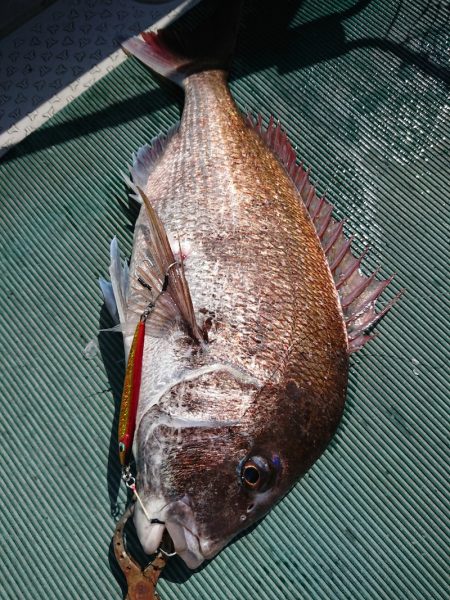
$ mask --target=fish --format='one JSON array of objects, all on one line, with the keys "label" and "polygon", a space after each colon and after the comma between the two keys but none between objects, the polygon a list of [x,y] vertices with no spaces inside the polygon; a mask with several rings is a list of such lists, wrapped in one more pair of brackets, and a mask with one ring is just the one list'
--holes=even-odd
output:
[{"label": "fish", "polygon": [[[237,535],[263,518],[289,491],[323,453],[335,433],[344,410],[350,357],[373,337],[372,328],[392,308],[397,296],[379,310],[377,301],[392,279],[378,279],[378,271],[367,277],[360,272],[364,255],[356,256],[326,197],[319,195],[280,122],[242,113],[232,97],[227,81],[239,11],[234,9],[239,3],[226,3],[226,14],[216,16],[215,30],[209,21],[184,34],[167,29],[144,33],[123,43],[124,50],[184,90],[184,107],[179,124],[136,151],[127,181],[133,197],[142,204],[135,227],[131,263],[122,260],[116,238],[111,244],[110,282],[100,282],[107,306],[118,318],[123,335],[127,368],[119,427],[119,451],[124,472],[139,497],[133,517],[138,537],[146,553],[156,553],[167,530],[176,552],[192,570],[216,555]],[[136,478],[129,473],[133,455],[136,465]],[[223,25],[226,16],[233,26]]]}]

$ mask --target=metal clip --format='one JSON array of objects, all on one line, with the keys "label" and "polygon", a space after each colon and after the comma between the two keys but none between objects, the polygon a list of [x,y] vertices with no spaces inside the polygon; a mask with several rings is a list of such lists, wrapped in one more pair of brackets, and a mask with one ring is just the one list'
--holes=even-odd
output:
[{"label": "metal clip", "polygon": [[122,469],[122,479],[127,487],[133,491],[134,491],[135,487],[135,477],[132,475],[131,471],[130,466],[127,466]]},{"label": "metal clip", "polygon": [[131,504],[125,512],[117,524],[114,535],[113,541],[115,556],[118,563],[127,580],[128,590],[126,600],[160,600],[159,596],[156,592],[156,585],[162,570],[166,564],[167,560],[165,553],[159,550],[154,559],[143,569],[134,558],[127,551],[124,535],[124,529],[127,522],[134,511],[134,504]]}]

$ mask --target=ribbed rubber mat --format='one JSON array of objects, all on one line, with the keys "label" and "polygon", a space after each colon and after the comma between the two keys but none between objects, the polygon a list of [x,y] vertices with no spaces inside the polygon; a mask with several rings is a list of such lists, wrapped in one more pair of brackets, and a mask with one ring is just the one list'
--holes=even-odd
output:
[{"label": "ribbed rubber mat", "polygon": [[[406,288],[403,299],[378,328],[379,337],[352,359],[347,407],[341,427],[326,453],[310,472],[258,527],[230,546],[204,568],[192,574],[176,559],[169,565],[158,588],[162,599],[409,599],[448,599],[448,334],[448,201],[450,193],[450,74],[448,13],[443,3],[390,1],[320,2],[289,3],[258,2],[247,8],[231,85],[239,106],[279,116],[318,181],[356,236],[357,246],[371,245],[367,268],[383,264],[382,275],[398,272],[392,289]],[[106,320],[96,278],[107,273],[109,240],[116,234],[129,254],[132,236],[122,175],[135,149],[178,119],[182,97],[172,85],[160,82],[142,66],[130,58],[3,158],[0,168],[1,212],[1,377],[0,597],[5,598],[121,598],[110,545],[115,513],[124,509],[115,444],[117,409],[124,369],[120,335],[100,335],[101,354],[88,361],[81,351]]]}]

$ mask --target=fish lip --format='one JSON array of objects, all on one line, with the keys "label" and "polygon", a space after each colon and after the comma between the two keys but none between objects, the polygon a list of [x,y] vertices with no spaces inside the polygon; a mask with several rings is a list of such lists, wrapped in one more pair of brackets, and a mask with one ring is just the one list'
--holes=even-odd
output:
[{"label": "fish lip", "polygon": [[[174,544],[174,548],[177,553],[184,561],[189,568],[193,569],[197,568],[206,560],[212,559],[216,554],[226,546],[232,537],[217,542],[200,536],[186,525],[175,520],[173,521],[168,520],[166,523],[167,530]],[[180,548],[175,542],[174,538],[179,540],[181,534],[184,538],[185,546]]]},{"label": "fish lip", "polygon": [[205,559],[202,550],[201,538],[199,535],[189,498],[185,495],[181,500],[174,502],[167,506],[166,517],[165,521],[167,530],[173,542],[175,551],[184,561],[189,568],[194,569],[198,567]]},{"label": "fish lip", "polygon": [[224,547],[229,540],[217,542],[212,541],[199,535],[193,512],[188,497],[180,500],[165,504],[158,512],[148,511],[149,520],[140,506],[136,507],[134,519],[137,532],[144,551],[149,554],[153,554],[159,550],[165,528],[172,539],[175,551],[190,569],[198,568],[204,561],[213,557]]},{"label": "fish lip", "polygon": [[205,558],[201,549],[201,545],[199,536],[195,534],[187,527],[175,521],[166,521],[166,528],[173,542],[175,551],[190,569],[194,569],[198,567],[204,562]]},{"label": "fish lip", "polygon": [[188,497],[183,499],[167,503],[161,502],[145,502],[143,507],[138,502],[134,514],[134,521],[139,540],[144,551],[148,554],[153,554],[159,551],[164,532],[166,528],[173,542],[175,552],[181,557],[189,568],[193,569],[198,567],[205,559],[201,550],[201,543],[192,509]]},{"label": "fish lip", "polygon": [[133,520],[137,534],[143,549],[146,554],[153,554],[159,550],[165,528],[165,525],[159,517],[158,520],[160,522],[155,523],[148,519],[146,514],[140,504],[136,503]]}]

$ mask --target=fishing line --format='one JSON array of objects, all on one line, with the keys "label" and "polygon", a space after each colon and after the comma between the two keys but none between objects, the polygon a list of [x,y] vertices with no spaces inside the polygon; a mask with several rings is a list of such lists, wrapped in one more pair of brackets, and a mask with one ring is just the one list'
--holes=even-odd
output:
[{"label": "fishing line", "polygon": [[[160,524],[165,525],[165,523],[157,519],[151,519],[138,493],[136,488],[135,479],[129,471],[129,467],[123,470],[122,478],[128,488],[133,492],[143,511],[145,516],[150,524]],[[172,552],[166,552],[161,545],[158,549],[158,551],[168,558],[178,555],[176,551]]]},{"label": "fishing line", "polygon": [[123,470],[122,478],[128,488],[133,492],[143,511],[148,521],[151,521],[150,517],[138,493],[136,488],[135,479],[131,474],[128,467]]}]

